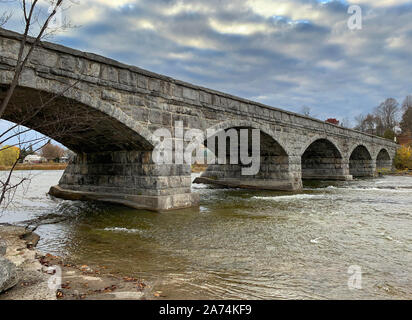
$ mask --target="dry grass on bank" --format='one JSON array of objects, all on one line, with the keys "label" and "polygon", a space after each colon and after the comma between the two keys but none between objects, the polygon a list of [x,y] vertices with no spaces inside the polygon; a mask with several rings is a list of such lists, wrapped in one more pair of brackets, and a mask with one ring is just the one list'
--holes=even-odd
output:
[{"label": "dry grass on bank", "polygon": [[208,165],[206,164],[197,164],[197,163],[192,165],[192,173],[198,173],[203,172],[207,169]]},{"label": "dry grass on bank", "polygon": [[405,170],[396,169],[390,170],[392,169],[383,168],[377,170],[378,175],[389,175],[406,176],[412,176],[412,170],[404,169]]},{"label": "dry grass on bank", "polygon": [[[65,170],[68,164],[66,163],[43,163],[39,164],[18,164],[14,170]],[[11,169],[11,166],[0,166],[0,171],[7,171]]]}]

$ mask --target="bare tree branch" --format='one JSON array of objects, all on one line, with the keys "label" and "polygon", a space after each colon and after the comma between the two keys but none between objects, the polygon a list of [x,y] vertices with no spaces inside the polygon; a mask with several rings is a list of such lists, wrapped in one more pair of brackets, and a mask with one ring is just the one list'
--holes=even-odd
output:
[{"label": "bare tree branch", "polygon": [[[58,9],[62,5],[63,0],[57,0],[53,10],[48,17],[42,26],[40,31],[36,38],[30,45],[27,53],[23,59],[24,51],[28,42],[29,38],[28,37],[34,11],[38,0],[33,0],[30,7],[28,15],[25,12],[25,18],[26,24],[23,36],[21,42],[15,70],[13,79],[6,93],[6,96],[3,100],[0,107],[0,118],[3,115],[9,103],[14,91],[18,84],[19,79],[23,70],[33,51],[39,44],[47,28],[50,21],[55,15]],[[26,9],[26,2],[27,1],[23,0],[23,5],[25,11]]]},{"label": "bare tree branch", "polygon": [[[14,74],[11,82],[0,105],[0,119],[5,115],[6,108],[10,114],[16,113],[17,122],[8,129],[0,134],[2,144],[12,139],[18,139],[18,142],[8,146],[3,147],[0,152],[6,152],[14,147],[20,147],[24,146],[33,153],[41,149],[46,145],[50,143],[50,139],[44,136],[29,139],[22,141],[23,135],[28,133],[34,129],[50,133],[54,130],[53,136],[57,138],[61,135],[67,134],[66,122],[75,121],[73,114],[69,115],[67,112],[52,118],[46,115],[45,109],[59,98],[63,97],[67,91],[76,86],[77,81],[58,94],[51,97],[44,101],[39,93],[39,98],[40,104],[27,106],[25,110],[23,105],[15,106],[9,110],[11,100],[18,86],[19,80],[24,69],[28,63],[35,48],[39,46],[41,40],[49,31],[49,25],[51,21],[63,4],[64,0],[55,0],[51,1],[52,9],[43,22],[39,24],[39,31],[36,37],[30,37],[31,29],[34,23],[39,23],[40,12],[39,8],[39,0],[30,0],[32,1],[21,0],[20,2],[23,15],[24,31],[21,39],[18,53],[14,68]],[[21,160],[22,155],[21,151],[14,161],[5,179],[0,179],[0,204],[4,207],[10,204],[18,187],[30,180],[27,176],[16,182],[12,182],[13,171]],[[0,26],[4,25],[10,18],[12,14],[4,12],[0,17]],[[37,124],[33,124],[32,121],[36,122],[37,120],[41,121]],[[25,124],[28,128],[22,128]]]}]

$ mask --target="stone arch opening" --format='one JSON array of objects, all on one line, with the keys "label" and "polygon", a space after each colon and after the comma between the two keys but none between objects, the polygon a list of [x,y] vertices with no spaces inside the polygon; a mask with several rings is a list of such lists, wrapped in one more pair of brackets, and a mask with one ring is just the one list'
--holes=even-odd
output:
[{"label": "stone arch opening", "polygon": [[355,177],[369,177],[373,176],[373,165],[372,158],[367,148],[362,145],[358,145],[353,151],[350,156],[349,163],[349,170],[351,175]]},{"label": "stone arch opening", "polygon": [[[50,194],[57,197],[72,200],[98,200],[118,203],[135,208],[160,211],[193,206],[198,202],[196,195],[191,194],[190,166],[188,171],[184,165],[157,165],[152,161],[153,138],[149,130],[137,124],[135,119],[131,119],[119,109],[97,101],[91,106],[80,102],[76,99],[30,88],[17,87],[3,118],[14,123],[20,123],[24,120],[24,126],[35,130],[63,144],[77,154],[67,167],[57,186],[51,187]],[[6,90],[0,90],[0,100],[4,95]],[[74,89],[74,93],[81,94]],[[44,102],[48,102],[44,107]]]},{"label": "stone arch opening", "polygon": [[376,168],[377,170],[382,169],[386,169],[390,170],[392,167],[392,160],[387,150],[383,148],[384,149],[381,149],[377,156],[376,163]]},{"label": "stone arch opening", "polygon": [[[49,137],[77,153],[92,153],[110,151],[121,151],[130,150],[149,151],[153,149],[152,143],[145,137],[138,132],[129,127],[114,117],[92,107],[88,106],[73,99],[29,88],[17,87],[7,109],[3,116],[4,119],[15,123],[21,123],[25,126]],[[5,90],[0,90],[0,100],[5,94]]]},{"label": "stone arch opening", "polygon": [[[202,174],[200,178],[196,179],[194,183],[204,183],[215,184],[229,187],[257,189],[280,190],[293,190],[300,187],[300,179],[293,180],[289,164],[289,157],[286,151],[276,139],[268,133],[259,129],[259,144],[260,150],[257,160],[259,164],[257,173],[252,175],[243,175],[242,168],[250,168],[253,164],[247,165],[243,164],[240,158],[240,148],[244,147],[245,142],[240,140],[240,131],[247,132],[248,139],[247,144],[248,150],[248,154],[251,158],[253,154],[252,145],[257,142],[252,141],[252,130],[257,129],[249,126],[235,126],[218,130],[219,134],[224,134],[226,147],[226,164],[217,163],[213,164],[208,164],[206,171]],[[215,152],[219,149],[221,141],[217,134],[211,138],[214,140]],[[231,152],[233,152],[233,148],[236,148],[238,165],[231,163]],[[234,147],[231,143],[231,133],[235,134],[240,142]],[[207,139],[204,144],[208,152],[211,152]]]},{"label": "stone arch opening", "polygon": [[330,141],[326,139],[318,139],[310,144],[306,149],[301,157],[302,179],[313,180],[338,180],[345,179],[343,158],[337,147]]}]

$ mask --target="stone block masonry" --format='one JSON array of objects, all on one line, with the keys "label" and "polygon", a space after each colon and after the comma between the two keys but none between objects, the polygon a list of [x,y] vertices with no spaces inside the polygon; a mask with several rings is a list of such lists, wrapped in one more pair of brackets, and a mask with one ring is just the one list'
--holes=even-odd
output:
[{"label": "stone block masonry", "polygon": [[[177,80],[93,54],[79,51],[44,41],[34,52],[22,75],[17,89],[4,116],[6,120],[18,122],[34,112],[41,101],[56,95],[60,96],[24,124],[58,141],[78,154],[67,168],[58,186],[52,187],[50,193],[58,197],[70,199],[91,199],[120,203],[136,208],[160,211],[194,206],[198,205],[198,197],[191,192],[190,165],[156,165],[151,158],[151,153],[157,143],[153,133],[161,127],[174,132],[176,122],[182,121],[184,130],[197,129],[204,131],[209,128],[224,130],[244,128],[261,130],[261,170],[254,176],[239,176],[241,166],[213,165],[204,174],[202,181],[236,187],[284,190],[299,190],[302,186],[302,179],[350,179],[354,176],[373,175],[379,168],[391,168],[397,145],[392,141],[334,125],[318,120]],[[0,100],[5,94],[5,90],[11,81],[22,35],[0,28]],[[364,147],[367,152],[359,152],[358,146]],[[59,123],[50,127],[49,123]]]}]

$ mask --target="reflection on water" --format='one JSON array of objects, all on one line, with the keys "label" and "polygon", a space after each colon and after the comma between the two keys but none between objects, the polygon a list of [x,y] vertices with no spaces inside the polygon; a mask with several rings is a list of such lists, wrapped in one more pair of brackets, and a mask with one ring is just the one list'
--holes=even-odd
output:
[{"label": "reflection on water", "polygon": [[[201,203],[200,208],[174,211],[161,214],[105,204],[64,201],[45,196],[49,187],[58,182],[62,171],[35,172],[30,188],[24,196],[21,191],[12,205],[3,213],[0,222],[27,223],[48,223],[58,221],[58,223],[41,225],[37,230],[41,237],[39,250],[67,256],[74,262],[108,266],[112,271],[131,276],[136,276],[151,282],[169,298],[184,299],[212,298],[232,299],[346,298],[412,298],[412,238],[411,234],[412,212],[412,177],[393,177],[345,182],[311,184],[302,192],[296,194],[282,192],[218,189],[200,185],[193,185],[193,192],[200,193]],[[348,267],[356,264],[362,268],[362,290],[348,290]]]}]

